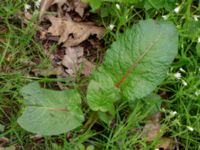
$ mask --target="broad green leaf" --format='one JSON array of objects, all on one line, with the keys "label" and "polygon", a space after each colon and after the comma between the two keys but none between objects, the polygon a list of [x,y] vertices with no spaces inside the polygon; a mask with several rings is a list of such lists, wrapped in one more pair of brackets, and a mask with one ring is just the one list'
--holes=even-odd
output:
[{"label": "broad green leaf", "polygon": [[110,109],[113,104],[113,102],[121,98],[125,100],[133,101],[137,99],[140,99],[148,95],[165,79],[167,71],[170,65],[174,59],[177,54],[178,46],[178,36],[177,31],[175,27],[172,23],[161,21],[148,20],[144,21],[141,21],[129,29],[118,38],[118,40],[111,45],[110,49],[107,50],[103,64],[101,65],[93,75],[93,80],[89,84],[87,96],[87,100],[90,108],[94,110],[107,111]]},{"label": "broad green leaf", "polygon": [[84,120],[84,117],[80,107],[81,100],[80,96],[77,91],[73,90],[63,91],[57,91],[46,89],[40,88],[40,85],[36,82],[29,84],[22,88],[21,93],[23,96],[26,107],[22,115],[18,120],[18,122],[22,128],[23,128],[28,131],[39,134],[44,135],[55,135],[68,132],[69,131],[76,128],[81,125],[81,124]]}]

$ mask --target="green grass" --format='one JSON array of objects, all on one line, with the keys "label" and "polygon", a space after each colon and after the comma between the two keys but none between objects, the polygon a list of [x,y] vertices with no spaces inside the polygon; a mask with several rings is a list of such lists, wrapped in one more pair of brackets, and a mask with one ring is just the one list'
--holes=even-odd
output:
[{"label": "green grass", "polygon": [[[23,110],[23,101],[22,97],[19,93],[20,89],[29,82],[36,81],[46,82],[46,84],[58,81],[79,89],[87,83],[87,79],[82,81],[78,76],[75,83],[73,79],[60,79],[45,77],[35,77],[30,74],[33,69],[46,70],[52,68],[51,61],[45,54],[41,42],[36,40],[35,36],[37,31],[37,19],[36,15],[26,26],[22,17],[24,2],[17,0],[4,0],[0,6],[0,38],[6,40],[0,43],[0,124],[4,125],[5,129],[0,135],[0,137],[7,137],[10,141],[8,146],[15,145],[22,149],[53,149],[57,150],[66,149],[82,149],[83,145],[93,145],[95,149],[116,150],[128,150],[137,149],[139,144],[142,149],[155,149],[156,144],[159,140],[159,138],[150,144],[141,138],[141,134],[142,126],[147,120],[147,115],[143,109],[143,103],[139,101],[132,112],[127,108],[127,104],[121,104],[118,109],[114,126],[109,126],[99,121],[95,124],[95,128],[92,128],[81,134],[77,130],[73,132],[72,138],[68,139],[68,134],[50,137],[46,137],[41,141],[34,142],[30,137],[32,134],[20,128],[16,121]],[[180,2],[181,9],[179,13],[167,12],[162,9],[158,11],[155,10],[147,11],[143,9],[137,9],[129,5],[121,5],[120,9],[116,8],[115,3],[111,4],[105,3],[102,12],[106,8],[115,12],[110,15],[101,14],[98,21],[106,27],[106,34],[103,39],[105,47],[109,47],[111,43],[117,39],[120,33],[141,19],[149,18],[162,19],[162,15],[169,15],[168,20],[172,21],[177,27],[179,31],[179,52],[168,73],[168,78],[155,90],[158,92],[167,93],[167,99],[163,100],[163,105],[166,110],[161,110],[164,114],[161,124],[161,138],[162,134],[177,140],[180,149],[187,149],[196,150],[200,149],[200,94],[198,95],[200,88],[200,58],[197,54],[196,49],[197,39],[199,35],[195,35],[196,29],[194,23],[192,29],[187,29],[190,27],[184,27],[193,20],[193,15],[200,15],[200,4],[198,5],[198,1],[193,1],[189,0]],[[180,72],[182,76],[179,80],[174,77],[176,72]],[[174,116],[170,116],[171,111],[175,111],[178,113]],[[114,29],[110,31],[109,27],[110,23],[114,25]],[[186,72],[181,72],[179,68],[183,68]],[[83,111],[88,115],[88,110],[86,109]],[[195,130],[191,131],[187,127],[191,127]],[[187,81],[187,87],[182,83]],[[35,63],[39,60],[39,64]],[[81,93],[84,97],[84,92]]]}]

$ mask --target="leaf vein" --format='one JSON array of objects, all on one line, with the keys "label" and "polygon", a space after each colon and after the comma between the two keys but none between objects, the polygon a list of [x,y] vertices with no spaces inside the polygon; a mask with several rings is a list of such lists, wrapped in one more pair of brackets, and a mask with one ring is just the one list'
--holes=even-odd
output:
[{"label": "leaf vein", "polygon": [[161,31],[158,37],[158,38],[155,39],[145,50],[136,60],[131,66],[132,67],[128,68],[126,72],[122,77],[119,82],[118,81],[115,85],[119,90],[121,86],[130,74],[132,70],[136,69],[135,68],[140,62],[144,57],[152,48],[159,40],[161,36]]}]

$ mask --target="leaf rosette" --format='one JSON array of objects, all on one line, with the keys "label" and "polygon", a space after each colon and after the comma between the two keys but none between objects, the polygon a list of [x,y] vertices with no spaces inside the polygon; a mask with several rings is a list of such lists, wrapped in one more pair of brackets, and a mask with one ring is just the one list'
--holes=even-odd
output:
[{"label": "leaf rosette", "polygon": [[177,54],[178,48],[178,34],[176,28],[172,23],[163,21],[156,21],[149,19],[150,20],[141,21],[135,25],[131,28],[125,31],[111,46],[107,51],[105,57],[103,64],[93,74],[93,80],[89,84],[88,89],[87,100],[90,108],[96,111],[101,111],[105,112],[110,110],[113,106],[114,102],[121,98],[122,99],[132,101],[143,98],[151,93],[165,78],[169,67],[172,62]]}]

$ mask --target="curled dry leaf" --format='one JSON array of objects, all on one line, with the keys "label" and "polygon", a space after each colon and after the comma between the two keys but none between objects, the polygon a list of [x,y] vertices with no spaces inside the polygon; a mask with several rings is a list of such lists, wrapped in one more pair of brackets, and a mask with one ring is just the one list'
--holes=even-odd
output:
[{"label": "curled dry leaf", "polygon": [[77,13],[82,17],[83,17],[85,9],[89,6],[85,3],[84,3],[80,0],[42,0],[40,7],[40,14],[39,18],[41,19],[45,12],[46,11],[50,8],[49,7],[55,4],[59,5],[58,6],[58,11],[60,16],[62,11],[62,6],[65,4],[66,5],[68,9],[66,11],[68,12],[72,10],[73,10]]},{"label": "curled dry leaf", "polygon": [[40,13],[39,18],[40,20],[43,15],[44,15],[45,11],[47,11],[48,8],[53,4],[54,0],[42,0],[40,6]]},{"label": "curled dry leaf", "polygon": [[66,0],[42,0],[40,6],[40,12],[39,19],[41,19],[44,14],[49,8],[51,6],[55,4],[58,4],[58,11],[60,11],[62,5],[68,1]]},{"label": "curled dry leaf", "polygon": [[85,3],[84,3],[80,0],[74,0],[74,7],[76,12],[82,17],[83,17],[85,9],[89,6]]},{"label": "curled dry leaf", "polygon": [[63,67],[64,65],[67,69],[64,70],[70,75],[74,75],[81,67],[82,65],[83,67],[82,73],[87,76],[88,75],[89,75],[91,71],[94,67],[94,65],[86,59],[84,58],[83,57],[83,48],[81,47],[70,47],[66,48],[65,54],[63,59],[62,61]]},{"label": "curled dry leaf", "polygon": [[98,27],[89,22],[75,22],[69,18],[68,19],[60,18],[52,16],[48,16],[49,21],[53,24],[52,25],[48,30],[49,34],[50,32],[52,36],[59,36],[59,44],[64,42],[64,46],[67,47],[71,46],[75,46],[86,40],[90,35],[96,35],[98,39],[102,37],[104,33],[104,29],[102,27]]},{"label": "curled dry leaf", "polygon": [[68,47],[67,49],[66,47],[65,54],[65,55],[62,61],[62,64],[67,68],[66,71],[68,74],[73,75],[76,71],[77,73],[78,68],[78,64],[82,62],[82,59],[81,61],[83,54],[83,49],[82,47],[78,47],[74,48]]}]

